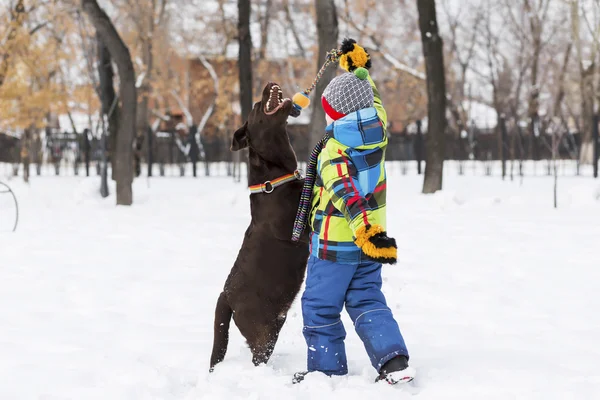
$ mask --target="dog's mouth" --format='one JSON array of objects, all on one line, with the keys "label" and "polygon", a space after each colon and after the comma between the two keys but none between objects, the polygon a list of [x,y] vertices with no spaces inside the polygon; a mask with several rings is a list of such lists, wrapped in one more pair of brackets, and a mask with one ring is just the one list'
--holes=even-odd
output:
[{"label": "dog's mouth", "polygon": [[270,87],[268,100],[264,106],[264,113],[267,115],[272,115],[279,111],[282,107],[288,103],[292,101],[288,98],[283,99],[283,93],[280,86],[274,82]]}]

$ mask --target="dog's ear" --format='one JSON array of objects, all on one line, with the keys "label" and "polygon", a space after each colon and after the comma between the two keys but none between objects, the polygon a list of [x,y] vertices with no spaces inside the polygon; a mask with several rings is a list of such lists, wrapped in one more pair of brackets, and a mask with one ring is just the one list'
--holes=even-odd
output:
[{"label": "dog's ear", "polygon": [[237,130],[234,134],[231,147],[231,151],[237,151],[246,148],[248,145],[248,140],[247,136],[248,130],[248,122],[245,122],[243,126]]}]

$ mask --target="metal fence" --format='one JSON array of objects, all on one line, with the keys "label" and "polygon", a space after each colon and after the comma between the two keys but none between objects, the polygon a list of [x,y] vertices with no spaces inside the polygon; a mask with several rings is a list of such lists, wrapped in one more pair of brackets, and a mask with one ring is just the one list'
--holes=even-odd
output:
[{"label": "metal fence", "polygon": [[[83,163],[76,164],[62,160],[59,165],[45,164],[30,164],[30,179],[49,177],[100,177],[101,166],[99,162],[90,163],[89,176]],[[447,160],[444,165],[444,173],[452,175],[501,177],[502,173],[501,162],[496,160],[489,161],[469,160]],[[527,160],[520,162],[516,160],[507,162],[507,170],[506,179],[539,176],[549,176],[553,174],[553,166],[551,160],[543,160],[537,161]],[[198,162],[197,167],[197,178],[229,178],[234,179],[234,164],[230,162]],[[178,164],[172,164],[154,165],[152,177],[157,179],[172,178],[193,178],[193,165],[189,162]],[[557,160],[557,172],[559,176],[572,176],[593,177],[593,169],[591,165],[580,166],[576,160]],[[418,162],[413,160],[403,161],[388,160],[385,165],[388,176],[419,175]],[[23,176],[23,164],[0,163],[0,178],[13,179]],[[246,166],[243,162],[239,167],[241,171],[235,175],[240,176],[242,181],[246,179]],[[148,164],[142,164],[142,172],[141,177],[147,177]],[[299,162],[299,168],[305,172],[306,162]],[[421,174],[425,169],[425,163],[421,162]]]},{"label": "metal fence", "polygon": [[[499,159],[507,157],[507,175],[542,175],[551,173],[551,136],[531,137],[509,136],[510,146],[505,143],[504,156],[498,135],[489,132],[483,133],[473,132],[466,137],[446,136],[446,159],[450,161],[445,168],[454,169],[459,174],[498,175],[501,170]],[[229,139],[221,137],[202,138],[203,153],[195,164],[185,149],[190,137],[175,131],[163,131],[146,140],[139,152],[142,176],[163,177],[207,176],[216,177],[239,176],[229,148]],[[30,168],[29,173],[30,177],[43,176],[100,176],[103,152],[102,142],[94,137],[53,132],[40,144],[29,152]],[[425,135],[413,134],[390,134],[386,157],[390,172],[401,174],[416,174],[424,171],[424,162],[418,161],[425,159]],[[592,169],[579,166],[577,161],[579,141],[577,135],[563,135],[558,153],[560,174],[592,175]],[[10,177],[23,175],[24,166],[21,162],[20,145],[16,139],[4,143],[0,151],[0,176]],[[306,130],[290,126],[290,140],[303,170],[309,150]],[[240,167],[244,175],[245,167],[243,163]]]}]

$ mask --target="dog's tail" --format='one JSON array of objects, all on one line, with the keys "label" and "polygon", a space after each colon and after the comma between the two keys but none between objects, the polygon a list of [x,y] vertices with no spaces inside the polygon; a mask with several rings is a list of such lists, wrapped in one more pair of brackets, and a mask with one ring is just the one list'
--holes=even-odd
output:
[{"label": "dog's tail", "polygon": [[214,335],[213,348],[210,363],[210,371],[212,371],[215,365],[224,359],[227,349],[229,338],[229,328],[232,315],[233,312],[227,301],[225,293],[223,291],[218,298],[215,312],[214,329]]}]

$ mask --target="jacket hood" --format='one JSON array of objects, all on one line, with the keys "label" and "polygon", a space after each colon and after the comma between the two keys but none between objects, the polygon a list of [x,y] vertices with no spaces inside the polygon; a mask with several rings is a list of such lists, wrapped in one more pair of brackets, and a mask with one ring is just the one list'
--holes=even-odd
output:
[{"label": "jacket hood", "polygon": [[379,144],[385,140],[385,130],[378,116],[377,111],[374,107],[370,107],[351,113],[327,126],[326,131],[329,135],[342,144],[351,148],[359,149],[364,148],[371,148],[375,145]]}]

